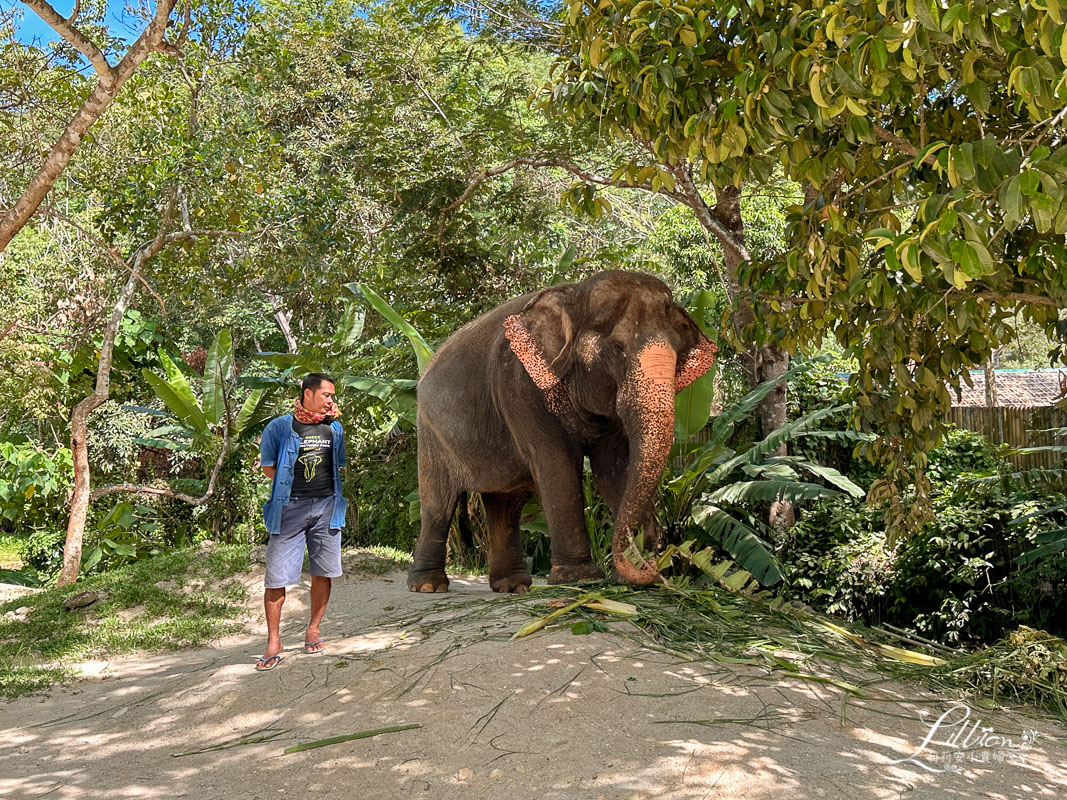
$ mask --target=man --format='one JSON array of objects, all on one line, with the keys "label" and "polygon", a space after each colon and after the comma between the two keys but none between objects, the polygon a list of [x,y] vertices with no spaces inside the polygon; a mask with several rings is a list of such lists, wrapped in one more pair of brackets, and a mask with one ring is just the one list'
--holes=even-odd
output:
[{"label": "man", "polygon": [[272,670],[282,659],[283,647],[280,636],[280,619],[287,586],[299,583],[306,546],[309,560],[311,617],[305,633],[304,653],[320,654],[326,646],[318,630],[331,592],[331,579],[341,575],[340,530],[344,525],[347,502],[341,495],[340,469],[346,464],[343,429],[337,419],[340,413],[334,400],[335,388],[331,377],[321,373],[312,373],[302,381],[300,399],[294,403],[293,413],[276,418],[267,425],[261,438],[261,469],[272,481],[270,500],[264,507],[264,519],[270,538],[267,548],[264,603],[268,634],[266,650],[255,666],[258,671]]}]

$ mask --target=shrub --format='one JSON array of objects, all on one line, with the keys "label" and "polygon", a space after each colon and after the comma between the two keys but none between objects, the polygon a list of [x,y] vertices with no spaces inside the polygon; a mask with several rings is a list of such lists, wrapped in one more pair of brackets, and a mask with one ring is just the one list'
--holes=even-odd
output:
[{"label": "shrub", "polygon": [[1046,516],[1020,522],[1029,512],[1062,499],[993,493],[981,497],[963,489],[934,497],[935,519],[893,549],[888,547],[880,511],[846,499],[828,500],[803,515],[780,553],[792,592],[813,606],[871,624],[890,623],[948,643],[991,643],[1020,623],[1062,634],[1067,631],[1067,556],[1060,555],[1021,565],[1016,559],[1032,548],[1039,532],[1057,521]]},{"label": "shrub", "polygon": [[0,441],[0,530],[23,532],[39,528],[54,527],[65,517],[66,495],[73,480],[73,466],[71,450],[62,447],[50,452],[31,442],[17,443]]},{"label": "shrub", "polygon": [[352,458],[343,478],[343,492],[351,502],[345,543],[357,545],[384,545],[411,553],[418,534],[418,524],[410,519],[410,501],[406,498],[418,488],[417,459],[417,444],[414,431],[370,445]]}]

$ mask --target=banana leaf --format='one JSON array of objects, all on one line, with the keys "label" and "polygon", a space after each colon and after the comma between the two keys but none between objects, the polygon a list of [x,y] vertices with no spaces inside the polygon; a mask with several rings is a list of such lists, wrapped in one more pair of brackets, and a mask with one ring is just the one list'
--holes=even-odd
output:
[{"label": "banana leaf", "polygon": [[346,349],[355,345],[362,336],[365,324],[365,311],[354,304],[349,304],[342,316],[340,323],[334,335],[334,343],[341,349]]},{"label": "banana leaf", "polygon": [[706,499],[712,503],[772,502],[778,500],[793,502],[821,499],[840,495],[837,490],[814,484],[788,480],[772,479],[770,480],[742,481],[732,483],[706,495]]},{"label": "banana leaf", "polygon": [[204,415],[211,424],[218,425],[225,413],[224,383],[229,376],[233,365],[233,352],[232,337],[229,330],[224,328],[216,336],[208,352],[204,371],[202,405]]},{"label": "banana leaf", "polygon": [[424,372],[433,354],[433,350],[418,331],[397,312],[381,297],[365,284],[359,283],[349,283],[344,286],[357,297],[364,300],[383,316],[389,322],[407,337],[415,353],[420,375]]},{"label": "banana leaf", "polygon": [[778,582],[783,578],[778,560],[769,547],[760,537],[754,529],[721,508],[711,505],[695,507],[692,515],[695,522],[703,527],[735,560],[738,566],[748,572],[763,585],[768,586]]},{"label": "banana leaf", "polygon": [[272,391],[266,388],[257,388],[247,397],[238,413],[234,422],[233,433],[238,436],[268,418],[272,412],[271,403]]},{"label": "banana leaf", "polygon": [[1057,528],[1037,534],[1036,541],[1038,546],[1016,557],[1016,563],[1024,565],[1045,557],[1055,554],[1067,549],[1067,528]]},{"label": "banana leaf", "polygon": [[168,375],[172,377],[166,381],[147,369],[142,370],[142,375],[169,410],[198,433],[210,436],[208,422],[194,397],[187,381],[164,354],[160,354],[166,368],[169,364]]}]

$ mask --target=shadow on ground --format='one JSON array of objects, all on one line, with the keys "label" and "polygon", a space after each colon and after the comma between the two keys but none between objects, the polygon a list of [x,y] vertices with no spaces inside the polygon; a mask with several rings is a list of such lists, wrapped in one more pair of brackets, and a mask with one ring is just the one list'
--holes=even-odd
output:
[{"label": "shadow on ground", "polygon": [[[566,627],[511,642],[510,636],[527,617],[492,594],[483,580],[454,580],[449,595],[409,594],[400,573],[337,584],[324,629],[328,652],[313,657],[300,652],[307,591],[292,590],[283,616],[287,656],[276,670],[257,674],[251,667],[263,644],[261,629],[224,639],[209,649],[85,664],[86,678],[45,698],[23,698],[0,709],[0,796],[23,798],[225,798],[247,800],[309,795],[361,798],[506,798],[517,800],[687,798],[900,798],[1043,798],[1063,797],[1067,781],[1067,734],[1052,724],[1005,714],[991,716],[961,707],[920,750],[934,720],[959,704],[907,685],[879,683],[868,699],[848,699],[835,687],[787,679],[755,667],[681,662],[608,632],[575,637]],[[378,728],[417,723],[416,729],[284,755],[289,745]],[[951,733],[976,723],[966,747],[946,744]],[[1042,731],[1033,743],[1023,741],[1027,728]],[[177,755],[240,741],[245,743],[205,752]]]}]

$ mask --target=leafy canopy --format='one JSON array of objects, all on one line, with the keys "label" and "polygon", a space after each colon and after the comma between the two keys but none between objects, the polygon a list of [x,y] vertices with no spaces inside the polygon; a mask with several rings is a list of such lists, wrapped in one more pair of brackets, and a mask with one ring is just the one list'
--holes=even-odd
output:
[{"label": "leafy canopy", "polygon": [[857,405],[856,422],[883,435],[870,449],[904,474],[910,462],[920,469],[942,432],[939,416],[968,368],[985,362],[993,348],[1012,340],[1021,317],[1063,340],[1057,309],[1067,303],[1067,204],[1062,204],[1067,167],[1063,130],[1067,92],[1067,13],[1058,0],[905,0],[772,0],[678,3],[671,0],[571,0],[551,81],[540,94],[543,108],[580,124],[596,118],[619,139],[648,143],[661,166],[622,163],[615,176],[635,184],[648,180],[672,193],[680,164],[716,191],[770,180],[777,168],[806,189],[804,202],[789,206],[783,248],[777,257],[750,260],[740,273],[742,288],[764,311],[746,334],[758,341],[771,339],[788,349],[813,349],[830,333],[859,364],[849,389]]}]

